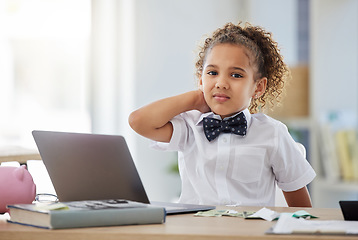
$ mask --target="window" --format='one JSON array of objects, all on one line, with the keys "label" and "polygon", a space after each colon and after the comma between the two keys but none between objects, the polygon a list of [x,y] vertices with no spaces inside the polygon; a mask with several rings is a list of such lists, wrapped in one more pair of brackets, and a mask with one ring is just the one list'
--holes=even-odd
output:
[{"label": "window", "polygon": [[44,129],[69,131],[73,130],[87,132],[91,129],[90,116],[87,105],[87,93],[88,83],[87,79],[88,53],[90,38],[91,16],[91,0],[86,0],[9,0],[0,2],[0,77],[1,81],[0,94],[0,144],[5,145],[20,144],[24,146],[34,146],[31,134],[32,129]]}]

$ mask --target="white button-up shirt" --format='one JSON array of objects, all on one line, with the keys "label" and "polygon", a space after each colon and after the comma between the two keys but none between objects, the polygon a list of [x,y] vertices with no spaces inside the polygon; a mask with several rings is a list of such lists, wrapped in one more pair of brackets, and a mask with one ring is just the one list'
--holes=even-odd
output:
[{"label": "white button-up shirt", "polygon": [[283,191],[295,191],[305,186],[313,180],[316,174],[295,143],[284,124],[263,114],[250,114],[247,108],[244,112],[248,125],[246,137],[228,133],[222,133],[215,139],[210,142],[206,139],[203,129],[202,122],[203,117],[212,117],[222,119],[212,112],[203,114],[198,111],[190,111],[182,113],[171,120],[173,127],[173,134],[169,143],[154,142],[154,148],[162,150],[178,151],[178,162],[182,185],[182,192],[179,201],[183,203],[220,205],[234,204],[241,205],[274,206],[276,183]]}]

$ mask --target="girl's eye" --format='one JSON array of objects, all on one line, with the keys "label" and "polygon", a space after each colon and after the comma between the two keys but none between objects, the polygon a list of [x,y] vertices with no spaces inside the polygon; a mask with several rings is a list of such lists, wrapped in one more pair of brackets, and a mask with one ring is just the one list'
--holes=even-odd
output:
[{"label": "girl's eye", "polygon": [[237,73],[233,73],[231,76],[235,78],[242,78],[243,76],[242,75]]},{"label": "girl's eye", "polygon": [[210,71],[206,74],[211,75],[217,75],[219,74],[215,71]]}]

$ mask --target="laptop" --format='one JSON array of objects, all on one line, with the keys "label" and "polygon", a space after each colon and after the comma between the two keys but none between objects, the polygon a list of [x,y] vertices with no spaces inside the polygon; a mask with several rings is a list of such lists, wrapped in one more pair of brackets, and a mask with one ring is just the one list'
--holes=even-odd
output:
[{"label": "laptop", "polygon": [[42,159],[55,189],[59,201],[97,200],[112,199],[124,199],[165,207],[167,214],[175,214],[202,211],[214,209],[215,206],[188,204],[157,202],[150,202],[132,158],[128,147],[124,137],[117,135],[106,135],[45,131],[34,130],[32,133]]},{"label": "laptop", "polygon": [[349,201],[339,201],[339,203],[344,219],[350,221],[357,221],[358,219],[358,200],[353,200]]}]

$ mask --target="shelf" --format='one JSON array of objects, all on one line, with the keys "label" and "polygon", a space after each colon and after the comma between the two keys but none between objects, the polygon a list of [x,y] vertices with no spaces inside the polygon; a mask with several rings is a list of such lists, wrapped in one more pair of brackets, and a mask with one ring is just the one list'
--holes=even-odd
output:
[{"label": "shelf", "polygon": [[325,179],[317,177],[316,178],[314,181],[315,187],[320,187],[318,188],[324,189],[329,191],[342,192],[357,192],[358,195],[358,181],[351,181],[349,182],[345,181],[337,182],[329,181]]},{"label": "shelf", "polygon": [[38,160],[42,159],[38,151],[34,149],[30,149],[18,146],[0,146],[0,163],[2,162],[13,161],[17,161],[20,163],[26,163],[27,160]]}]

